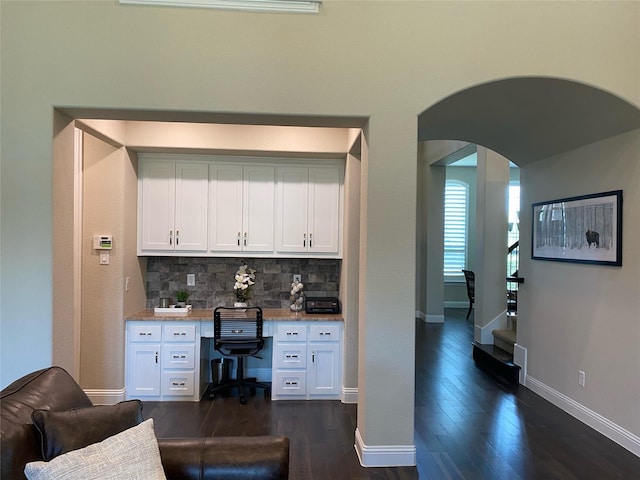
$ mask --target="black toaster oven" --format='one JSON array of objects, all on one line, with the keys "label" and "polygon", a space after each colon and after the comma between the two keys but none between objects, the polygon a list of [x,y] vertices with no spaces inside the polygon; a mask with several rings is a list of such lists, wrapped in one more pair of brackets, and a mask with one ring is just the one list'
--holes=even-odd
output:
[{"label": "black toaster oven", "polygon": [[306,314],[323,313],[340,313],[340,305],[339,301],[337,297],[307,297],[306,301],[305,310]]}]

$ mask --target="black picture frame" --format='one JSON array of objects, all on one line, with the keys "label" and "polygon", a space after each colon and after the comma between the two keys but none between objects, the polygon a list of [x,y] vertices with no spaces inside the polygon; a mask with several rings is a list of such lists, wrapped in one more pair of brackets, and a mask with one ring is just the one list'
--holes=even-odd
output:
[{"label": "black picture frame", "polygon": [[622,190],[612,191],[540,202],[532,204],[532,233],[531,242],[532,250],[531,259],[538,260],[617,266],[622,266]]}]

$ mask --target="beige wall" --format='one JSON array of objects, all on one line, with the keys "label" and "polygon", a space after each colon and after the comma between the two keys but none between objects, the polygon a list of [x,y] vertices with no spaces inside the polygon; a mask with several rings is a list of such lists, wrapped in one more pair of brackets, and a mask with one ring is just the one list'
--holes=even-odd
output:
[{"label": "beige wall", "polygon": [[[84,389],[113,391],[124,387],[124,317],[145,307],[145,292],[140,264],[136,255],[136,190],[137,180],[135,168],[125,149],[112,146],[86,133],[84,139],[83,171],[82,276],[80,343],[80,383]],[[113,235],[113,249],[109,252],[110,260],[109,265],[100,265],[99,252],[93,248],[93,237],[96,233]],[[55,327],[61,331],[64,327],[56,322]],[[125,292],[127,276],[129,280],[129,290]]]},{"label": "beige wall", "polygon": [[[1,2],[1,104],[2,294],[0,310],[2,315],[1,384],[52,362],[52,266],[56,253],[51,240],[53,106],[75,106],[160,112],[181,111],[304,115],[316,120],[342,116],[368,117],[367,141],[368,161],[363,164],[360,289],[358,429],[366,445],[413,445],[413,362],[415,295],[412,283],[415,278],[417,115],[432,104],[461,89],[494,79],[531,75],[557,77],[589,84],[640,105],[640,61],[637,55],[637,29],[640,7],[637,2],[366,2],[326,0],[319,15],[281,15],[190,9],[121,6],[114,2]],[[593,361],[609,366],[637,365],[637,347],[624,342],[625,354],[607,360],[590,338],[565,337],[550,356],[539,340],[538,318],[531,318],[532,374],[571,395],[574,375],[559,378],[557,366],[535,360],[536,355],[559,358],[566,350],[585,351]],[[575,396],[608,415],[608,399],[621,408],[610,415],[636,434],[640,433],[632,404],[614,400],[621,392],[636,400],[640,386],[609,379],[602,392],[581,391]],[[590,310],[603,309],[610,318],[629,317],[639,310],[631,278],[637,278],[638,266],[632,258],[627,266],[606,275],[626,282],[610,292],[617,301],[600,308],[594,298],[587,305]],[[594,176],[589,187],[600,190],[600,183],[628,183],[624,173],[612,178],[606,175]],[[592,279],[580,278],[581,287],[598,287]],[[603,368],[587,367],[587,382]],[[534,282],[543,291],[533,290],[538,297],[547,295],[545,283]],[[531,188],[549,188],[537,178]],[[571,184],[573,175],[553,180]],[[607,329],[598,340],[609,340]]]},{"label": "beige wall", "polygon": [[[623,189],[623,267],[601,266],[531,260],[531,209],[524,207],[521,216],[521,271],[526,280],[519,290],[518,339],[528,350],[528,374],[534,379],[594,411],[636,435],[640,435],[640,321],[640,257],[637,244],[640,232],[640,131],[635,131],[523,168],[521,174],[523,204],[619,189]],[[586,372],[586,388],[578,386],[578,370]]]}]

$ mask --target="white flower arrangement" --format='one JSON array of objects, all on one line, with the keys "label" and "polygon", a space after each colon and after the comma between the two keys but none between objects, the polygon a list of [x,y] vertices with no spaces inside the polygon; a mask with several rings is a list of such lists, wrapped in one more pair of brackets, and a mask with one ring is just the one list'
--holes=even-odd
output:
[{"label": "white flower arrangement", "polygon": [[251,288],[255,283],[256,276],[255,275],[256,270],[249,268],[245,263],[238,268],[235,274],[234,294],[239,302],[246,302],[250,295]]},{"label": "white flower arrangement", "polygon": [[290,299],[290,309],[293,311],[301,311],[304,307],[304,296],[303,292],[304,284],[300,282],[296,281],[291,284]]}]

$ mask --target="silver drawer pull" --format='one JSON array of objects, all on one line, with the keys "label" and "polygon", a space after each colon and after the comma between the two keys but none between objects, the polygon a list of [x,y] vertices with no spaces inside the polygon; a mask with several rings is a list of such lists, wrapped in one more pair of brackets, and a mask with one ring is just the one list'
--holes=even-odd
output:
[{"label": "silver drawer pull", "polygon": [[239,334],[244,332],[244,330],[242,329],[233,329],[232,328],[231,333]]},{"label": "silver drawer pull", "polygon": [[176,336],[185,336],[186,334],[186,332],[174,332],[173,335]]},{"label": "silver drawer pull", "polygon": [[182,359],[186,358],[186,355],[173,355],[173,358],[176,359]]},{"label": "silver drawer pull", "polygon": [[171,383],[175,386],[184,386],[185,384],[185,382],[173,382]]},{"label": "silver drawer pull", "polygon": [[288,385],[297,385],[298,383],[299,382],[286,381],[285,384]]},{"label": "silver drawer pull", "polygon": [[152,333],[150,332],[139,332],[139,336],[152,336]]},{"label": "silver drawer pull", "polygon": [[297,359],[298,357],[298,355],[287,354],[286,357],[287,358],[293,358]]},{"label": "silver drawer pull", "polygon": [[298,332],[287,332],[286,335],[298,335]]},{"label": "silver drawer pull", "polygon": [[319,335],[322,336],[330,336],[331,334],[331,332],[320,332]]}]

